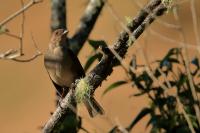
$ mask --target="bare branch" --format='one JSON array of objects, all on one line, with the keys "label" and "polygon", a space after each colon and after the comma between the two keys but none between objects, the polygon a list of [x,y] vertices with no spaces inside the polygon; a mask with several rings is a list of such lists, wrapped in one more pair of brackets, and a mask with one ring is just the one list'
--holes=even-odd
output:
[{"label": "bare branch", "polygon": [[103,7],[105,2],[105,0],[90,0],[90,1],[80,21],[80,23],[77,28],[75,34],[69,40],[70,44],[69,48],[70,47],[75,54],[78,54],[83,45],[87,39],[92,30]]},{"label": "bare branch", "polygon": [[35,48],[36,49],[36,53],[31,57],[27,59],[22,59],[14,58],[11,60],[18,62],[29,62],[37,58],[37,57],[42,55],[42,54],[38,48],[38,47],[32,34],[31,35],[32,41]]},{"label": "bare branch", "polygon": [[65,100],[62,100],[61,104],[60,102],[60,106],[58,106],[56,110],[51,117],[48,122],[47,124],[46,122],[44,129],[43,127],[43,132],[46,133],[51,133],[56,129],[58,128],[59,129],[60,122],[64,117],[65,119],[65,113],[66,115],[68,108],[66,108],[70,105],[71,105],[72,100],[73,96],[74,98],[73,89],[70,89],[70,90],[66,96],[65,95]]},{"label": "bare branch", "polygon": [[[188,77],[189,83],[191,90],[192,96],[195,102],[197,102],[197,104],[194,104],[194,108],[197,118],[198,123],[200,126],[200,109],[199,100],[195,87],[194,88],[193,78],[190,71],[189,60],[188,50],[186,45],[187,41],[186,43],[186,37],[185,33],[184,33],[182,28],[179,29],[179,30],[181,38],[182,39],[184,43],[182,43],[183,48],[182,52],[183,50],[183,58],[185,62],[186,72],[186,73]],[[181,23],[180,19],[177,8],[175,11],[174,9],[175,18],[181,27]]]},{"label": "bare branch", "polygon": [[124,30],[130,34],[131,34],[131,33],[128,28],[126,24],[124,24],[117,14],[112,7],[112,5],[108,2],[107,1],[106,6],[108,10],[112,16],[120,25]]},{"label": "bare branch", "polygon": [[18,40],[19,40],[19,44],[20,44],[19,48],[19,52],[18,50],[13,50],[11,49],[6,52],[2,54],[0,54],[0,59],[4,59],[11,60],[19,62],[28,62],[33,60],[39,56],[43,54],[38,50],[38,49],[34,40],[32,36],[32,38],[34,45],[36,49],[36,54],[31,57],[32,58],[24,59],[17,59],[25,54],[23,52],[23,47],[24,31],[25,15],[24,11],[25,12],[28,9],[35,4],[42,2],[42,0],[30,0],[30,2],[26,5],[24,7],[24,3],[23,0],[21,0],[21,2],[22,8],[13,14],[11,15],[0,23],[0,27],[4,26],[7,23],[12,20],[19,15],[22,14],[21,30],[20,35],[15,35],[11,33],[8,31],[4,32],[4,34],[14,38]]},{"label": "bare branch", "polygon": [[[161,34],[161,33],[154,31],[156,30],[150,29],[149,30],[149,31],[151,34],[160,38],[163,40],[170,42],[170,44],[174,44],[172,43],[176,44],[177,47],[182,48],[183,48],[182,44],[185,42],[180,42],[175,40]],[[195,45],[193,44],[187,43],[186,46],[186,48],[194,50],[198,50],[196,51],[200,52],[200,46]]]},{"label": "bare branch", "polygon": [[0,23],[0,27],[1,27],[16,17],[28,9],[34,5],[43,1],[44,0],[30,0],[30,2],[22,8],[13,14],[9,16],[9,17],[5,19],[1,22]]},{"label": "bare branch", "polygon": [[192,20],[193,24],[193,29],[195,34],[196,42],[197,45],[200,46],[200,35],[198,29],[198,21],[196,11],[195,4],[196,6],[195,1],[196,0],[190,0],[190,6],[192,7],[190,7],[192,15],[193,22]]},{"label": "bare branch", "polygon": [[[18,62],[29,62],[35,59],[39,56],[42,55],[42,54],[38,48],[34,39],[32,35],[31,33],[31,35],[34,46],[36,50],[36,54],[35,54],[31,57],[27,59],[18,59],[18,58],[23,56],[24,55],[21,51],[21,46],[23,46],[23,36],[19,36],[12,34],[8,32],[4,34],[6,34],[7,35],[20,40],[20,48],[19,52],[18,50],[15,50],[11,49],[5,52],[6,53],[1,53],[0,55],[0,59],[12,60]],[[23,35],[22,33],[21,35]]]},{"label": "bare branch", "polygon": [[16,57],[12,59],[13,61],[20,62],[29,62],[35,59],[39,56],[43,54],[41,53],[37,53],[31,57],[27,59],[17,59]]},{"label": "bare branch", "polygon": [[5,52],[6,53],[1,53],[0,55],[0,59],[11,59],[21,56],[19,52],[16,50],[11,49]]},{"label": "bare branch", "polygon": [[[21,32],[19,36],[20,37],[19,42],[20,40],[20,54],[23,55],[23,46],[24,32],[24,28],[25,18],[25,14],[23,10],[22,14],[22,18],[21,27]],[[21,0],[21,4],[23,8],[24,6],[24,4],[23,0]]]},{"label": "bare branch", "polygon": [[15,38],[20,40],[20,37],[17,35],[13,34],[9,32],[5,32],[4,34],[11,37]]},{"label": "bare branch", "polygon": [[51,0],[51,12],[52,10],[51,17],[51,31],[55,31],[53,30],[60,28],[66,29],[66,24],[67,26],[66,21],[67,23],[66,18],[66,2],[67,4],[66,0]]}]

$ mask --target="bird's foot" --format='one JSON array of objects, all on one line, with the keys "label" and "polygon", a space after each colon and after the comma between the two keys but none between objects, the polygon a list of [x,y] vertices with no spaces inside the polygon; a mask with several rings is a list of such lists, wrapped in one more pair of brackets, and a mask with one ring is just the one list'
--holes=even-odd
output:
[{"label": "bird's foot", "polygon": [[63,108],[61,105],[62,99],[61,97],[58,101],[58,108],[59,106],[62,110]]}]

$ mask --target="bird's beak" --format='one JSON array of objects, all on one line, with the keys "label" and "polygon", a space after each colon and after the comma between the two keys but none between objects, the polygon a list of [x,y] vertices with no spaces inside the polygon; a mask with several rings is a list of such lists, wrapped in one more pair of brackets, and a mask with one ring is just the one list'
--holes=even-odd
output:
[{"label": "bird's beak", "polygon": [[70,31],[67,30],[66,29],[63,33],[63,35],[65,35]]}]

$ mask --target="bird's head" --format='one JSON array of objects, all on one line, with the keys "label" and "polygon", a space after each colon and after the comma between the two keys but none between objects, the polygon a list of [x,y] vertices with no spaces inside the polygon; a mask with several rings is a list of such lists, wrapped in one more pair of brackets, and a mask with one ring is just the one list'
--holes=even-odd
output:
[{"label": "bird's head", "polygon": [[65,44],[66,40],[66,36],[68,32],[67,30],[63,29],[59,29],[55,30],[52,34],[51,40],[51,44],[52,44],[56,46],[62,45]]}]

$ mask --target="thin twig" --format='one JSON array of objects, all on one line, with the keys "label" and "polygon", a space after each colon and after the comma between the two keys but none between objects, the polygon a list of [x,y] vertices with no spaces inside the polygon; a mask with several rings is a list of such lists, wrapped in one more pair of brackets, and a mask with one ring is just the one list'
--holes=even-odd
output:
[{"label": "thin twig", "polygon": [[[27,59],[18,59],[18,57],[22,57],[23,56],[20,51],[11,49],[2,54],[1,52],[0,57],[0,59],[12,60],[18,62],[29,62],[37,58],[37,57],[42,55],[42,54],[39,50],[33,37],[31,33],[31,35],[33,43],[34,46],[36,50],[36,54],[35,54],[31,57]],[[19,37],[15,35],[9,34],[10,35],[13,37],[17,38],[18,40],[19,38]]]},{"label": "thin twig", "polygon": [[[188,51],[186,47],[186,36],[181,27],[179,30],[181,38],[182,39],[184,43],[182,44],[183,48],[183,58],[185,62],[186,72],[188,77],[189,83],[191,90],[192,96],[195,102],[196,102],[198,103],[194,104],[194,108],[196,115],[199,126],[200,124],[200,114],[199,101],[198,96],[196,90],[194,86],[193,79],[190,71],[189,64],[189,58]],[[180,26],[181,24],[181,23],[177,8],[174,11],[174,16],[177,21],[179,24]]]},{"label": "thin twig", "polygon": [[117,117],[115,121],[116,121],[116,123],[117,127],[116,125],[117,129],[117,133],[128,133],[127,129],[123,126],[122,125],[120,122],[120,121]]},{"label": "thin twig", "polygon": [[[178,95],[175,96],[177,103],[177,104],[179,107],[180,114],[181,112],[185,118],[186,121],[191,132],[191,133],[195,133],[195,131],[191,121],[184,108],[184,106],[181,102],[179,97],[178,96]],[[167,80],[166,74],[161,71],[159,67],[159,71],[164,78],[168,86],[168,88],[172,88],[170,83],[169,80]],[[175,86],[176,90],[178,90],[177,86]],[[163,93],[168,93],[166,91]]]},{"label": "thin twig", "polygon": [[192,133],[196,133],[193,126],[191,121],[184,108],[184,106],[180,101],[179,97],[177,96],[176,95],[176,100],[178,105],[179,105],[180,112],[182,113],[185,118],[185,119],[187,122],[189,128],[191,132]]},{"label": "thin twig", "polygon": [[180,26],[175,24],[170,23],[162,20],[163,19],[158,19],[157,23],[158,21],[158,23],[163,25],[164,26],[168,28],[170,28],[174,30],[180,29]]},{"label": "thin twig", "polygon": [[[159,16],[159,13],[157,13],[161,10],[162,12],[163,8],[165,11],[166,9],[166,8],[164,9],[162,3],[161,5],[154,9],[155,8],[144,8],[149,10],[151,9],[151,11],[150,13],[144,12],[147,13],[141,20],[142,21],[138,26],[136,22],[135,24],[133,25],[130,24],[129,26],[133,26],[134,27],[129,27],[127,28],[123,23],[115,12],[109,4],[107,4],[107,8],[108,7],[111,14],[115,19],[115,20],[119,22],[122,28],[126,31],[128,30],[128,32],[130,36],[129,43],[128,45],[131,46],[131,45],[137,38],[138,37],[137,34],[141,32],[140,30],[144,28],[144,29],[150,25],[153,20]],[[129,72],[129,69],[127,69],[126,64],[122,62],[122,58],[120,56],[114,49],[110,48],[111,51],[119,61],[126,72]],[[168,89],[163,84],[158,81],[160,80],[156,80],[155,76],[149,71],[151,70],[147,68],[148,74],[150,74],[152,78],[158,82],[164,89]],[[119,130],[119,126],[115,126],[110,132],[111,133],[117,132]],[[130,69],[134,74],[134,69],[131,65]],[[133,20],[139,20],[141,19],[137,19],[137,18]],[[131,31],[134,33],[130,34],[130,32]],[[142,11],[147,11],[143,9],[142,9]],[[156,2],[158,2],[158,6],[159,5],[159,1]],[[140,22],[136,21],[137,22],[139,23]],[[121,130],[120,131],[121,133]]]},{"label": "thin twig", "polygon": [[[116,14],[109,4],[106,5],[108,6],[111,13],[116,20],[119,21],[120,24],[122,28],[127,31],[127,29],[123,23],[120,19]],[[151,78],[155,81],[157,80],[155,76],[152,74],[151,70],[150,65],[147,61],[147,59],[145,55],[143,54],[142,53],[144,60],[145,58],[146,63],[144,63],[149,65],[145,65],[148,67],[145,67],[147,72]],[[116,51],[114,51],[111,49],[110,49],[115,56],[120,62],[122,66],[125,70],[127,73],[128,71],[126,64],[125,65],[122,61],[122,58],[118,55]],[[165,90],[168,88],[160,82],[158,80],[158,84]],[[132,67],[128,67],[130,68],[133,73],[134,71]],[[151,17],[155,17],[157,16],[152,14],[154,13],[150,14],[153,16]],[[178,29],[181,27],[179,26],[177,27],[180,27],[176,29]],[[148,22],[147,25],[148,27]],[[172,41],[174,42],[173,39]]]},{"label": "thin twig", "polygon": [[11,49],[9,50],[4,53],[0,53],[0,59],[8,59],[8,60],[21,56],[19,52],[16,50]]},{"label": "thin twig", "polygon": [[[177,101],[180,108],[180,110],[183,114],[188,124],[189,128],[192,133],[195,133],[194,127],[192,126],[192,122],[190,120],[183,107],[184,107],[182,103],[180,101],[178,96],[175,96]],[[159,85],[160,86],[164,89],[164,91],[165,95],[169,96],[168,91],[167,93],[168,88],[155,77],[152,72],[147,69],[147,72],[149,75],[154,81],[155,82],[156,81]],[[147,62],[147,58],[145,56],[143,52],[143,57],[145,61],[146,62]],[[169,83],[166,83],[169,85],[170,84],[168,80],[166,80],[166,77],[165,80],[165,81]],[[148,64],[149,63],[145,64],[148,65]],[[165,77],[167,76],[163,76]]]},{"label": "thin twig", "polygon": [[40,52],[36,42],[32,33],[31,32],[31,37],[34,47],[36,50],[36,51]]},{"label": "thin twig", "polygon": [[80,22],[76,30],[74,35],[69,39],[70,45],[69,47],[71,48],[73,52],[77,55],[81,49],[83,45],[88,38],[101,12],[104,5],[104,3],[108,0],[90,0],[90,1],[87,6],[82,17],[81,18]]},{"label": "thin twig", "polygon": [[27,59],[20,59],[14,58],[11,60],[18,62],[29,62],[37,58],[37,57],[42,55],[42,51],[41,53],[40,50],[39,50],[35,40],[32,34],[31,35],[32,41],[34,46],[36,50],[36,53],[31,57]]},{"label": "thin twig", "polygon": [[[157,32],[152,29],[148,30],[151,31],[149,32],[165,40],[167,40],[171,42],[171,43],[175,43],[180,45],[181,48],[183,46],[179,44],[183,44],[184,43],[180,42],[177,41],[162,35],[162,34],[157,33]],[[177,25],[169,23],[164,21],[159,18],[157,20],[158,23],[162,24],[167,27],[170,28],[178,30],[180,30],[181,26],[180,28],[180,25]],[[198,51],[200,54],[200,46],[195,46],[191,44],[187,44],[187,46],[185,47],[189,48],[194,49]],[[182,0],[178,2],[173,2],[175,3],[171,6],[173,6],[172,8],[185,2],[190,1],[188,0]],[[130,0],[134,2],[136,6],[140,9],[142,8],[142,4],[137,0]],[[194,27],[196,27],[195,30],[198,30],[197,26]],[[196,15],[197,14],[193,15],[196,16]],[[200,44],[200,41],[199,42]]]},{"label": "thin twig", "polygon": [[16,39],[20,40],[20,36],[13,34],[9,32],[5,32],[4,34],[10,37],[16,38]]},{"label": "thin twig", "polygon": [[[160,38],[169,42],[171,43],[169,44],[173,43],[178,45],[178,47],[182,48],[183,46],[182,47],[183,42],[180,42],[175,40],[163,35],[162,34],[157,32],[154,30],[150,28],[149,31],[151,34],[156,36]],[[200,49],[200,46],[195,46],[197,45],[187,43],[186,47],[192,49],[196,50]]]},{"label": "thin twig", "polygon": [[[166,95],[168,95],[169,95],[166,91],[167,90],[169,89],[162,83],[157,79],[151,71],[150,66],[147,60],[147,58],[144,53],[143,51],[143,55],[142,53],[146,66],[145,68],[148,74],[153,80],[155,82],[159,84],[159,86],[160,86],[165,90],[164,93],[165,91]],[[195,133],[194,129],[190,120],[184,109],[182,104],[181,104],[179,99],[177,96],[176,98],[178,102],[178,105],[180,105],[181,112],[182,112],[188,124],[189,128],[190,129],[192,133]],[[115,56],[120,62],[122,66],[125,70],[127,73],[130,69],[134,74],[134,70],[131,65],[130,67],[129,65],[129,69],[127,69],[127,65],[126,64],[122,62],[122,59],[117,52],[110,48],[110,49]],[[109,8],[111,12],[115,18],[116,19],[120,21],[118,22],[121,22],[120,25],[124,28],[124,25],[120,20],[116,14],[115,14],[110,6],[109,7]],[[172,88],[171,87],[171,86],[168,80],[167,80],[166,76],[164,76],[164,73],[161,73],[165,78],[166,81],[168,81],[167,83],[168,87]],[[125,30],[127,30],[126,27]],[[114,130],[116,128],[115,126]]]},{"label": "thin twig", "polygon": [[148,61],[147,57],[141,48],[141,55],[144,61],[145,67],[145,69],[148,74],[155,83],[159,83],[158,84],[163,90],[167,90],[167,87],[162,83],[161,82],[161,81],[156,78],[153,73]]},{"label": "thin twig", "polygon": [[[27,59],[17,59],[16,57],[12,59],[13,61],[20,62],[29,62],[35,59],[39,56],[43,54],[41,53],[37,53],[31,57]],[[19,57],[19,56],[18,55],[18,57]]]},{"label": "thin twig", "polygon": [[[179,107],[178,112],[179,110],[181,114],[182,113],[186,121],[191,132],[191,133],[195,133],[195,131],[191,121],[184,108],[184,106],[181,102],[179,97],[177,96],[179,95],[175,95],[175,96],[177,103],[177,104]],[[170,83],[166,76],[166,74],[162,72],[163,71],[159,69],[161,68],[158,69],[161,74],[164,78],[168,86],[168,88],[172,88]],[[177,86],[175,86],[176,90],[178,90]],[[165,90],[164,93],[167,93]],[[169,95],[168,93],[167,95]]]},{"label": "thin twig", "polygon": [[115,20],[116,21],[117,21],[124,30],[130,34],[131,34],[131,33],[126,24],[125,25],[117,14],[115,10],[113,9],[111,4],[108,2],[106,2],[106,6],[108,10],[112,16]]},{"label": "thin twig", "polygon": [[0,27],[1,27],[16,17],[31,7],[35,4],[42,2],[44,0],[30,0],[30,2],[22,8],[16,12],[5,19],[1,22],[0,23]]},{"label": "thin twig", "polygon": [[[161,20],[163,19],[157,18],[157,22],[167,27],[168,28],[175,29],[179,29],[180,27],[181,26],[177,25]],[[142,9],[142,3],[141,5],[140,1],[136,0],[130,0],[133,1],[136,6],[140,9]],[[146,10],[146,12],[152,12],[150,10]]]},{"label": "thin twig", "polygon": [[198,29],[198,21],[196,11],[195,4],[196,6],[195,1],[196,0],[190,0],[190,8],[192,15],[193,28],[195,35],[196,43],[199,47],[200,45],[200,35]]},{"label": "thin twig", "polygon": [[[24,35],[24,31],[25,17],[25,13],[23,10],[22,14],[22,18],[21,27],[21,32],[19,36],[21,38],[19,39],[20,45],[20,54],[23,55],[23,43]],[[23,0],[21,0],[22,9],[24,7],[24,3]]]},{"label": "thin twig", "polygon": [[165,72],[164,74],[163,72],[159,67],[158,70],[162,76],[163,76],[165,81],[166,81],[167,85],[168,88],[172,88],[172,87],[169,81],[168,80],[166,74],[165,76]]},{"label": "thin twig", "polygon": [[0,27],[4,25],[15,18],[16,17],[21,14],[22,14],[21,31],[19,36],[8,32],[4,32],[6,33],[4,34],[19,40],[19,45],[20,43],[19,50],[20,51],[16,50],[9,50],[6,52],[2,54],[0,54],[0,59],[4,59],[11,60],[19,62],[29,62],[33,60],[39,56],[43,54],[38,50],[38,49],[34,40],[32,36],[32,38],[34,45],[36,49],[36,54],[31,57],[32,58],[24,59],[18,59],[18,57],[20,57],[24,55],[23,51],[23,47],[24,31],[25,15],[25,11],[35,4],[42,2],[42,0],[30,0],[30,2],[26,5],[24,7],[24,3],[23,0],[21,0],[21,2],[22,8],[13,14],[11,15],[0,23]]}]

